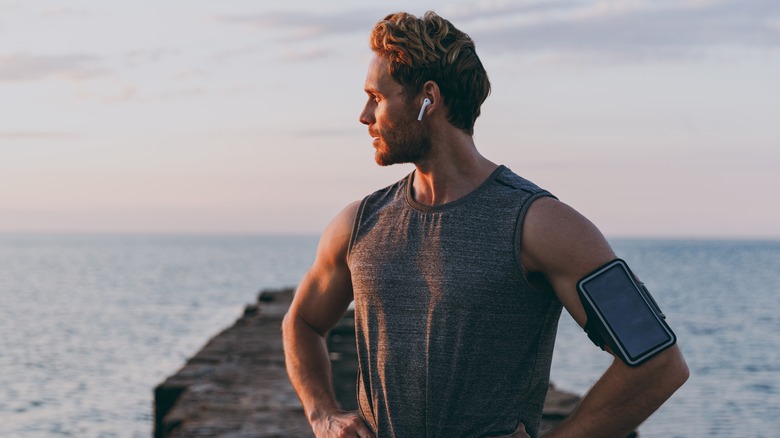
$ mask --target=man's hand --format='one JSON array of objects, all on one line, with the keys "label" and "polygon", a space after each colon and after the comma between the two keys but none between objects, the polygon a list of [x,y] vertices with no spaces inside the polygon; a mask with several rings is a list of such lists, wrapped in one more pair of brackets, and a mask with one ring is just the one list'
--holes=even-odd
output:
[{"label": "man's hand", "polygon": [[514,432],[508,435],[503,435],[496,437],[492,437],[495,438],[530,438],[530,437],[526,431],[523,423],[520,423],[517,428]]},{"label": "man's hand", "polygon": [[374,434],[368,428],[356,412],[340,411],[336,412],[311,421],[316,438],[375,438]]}]

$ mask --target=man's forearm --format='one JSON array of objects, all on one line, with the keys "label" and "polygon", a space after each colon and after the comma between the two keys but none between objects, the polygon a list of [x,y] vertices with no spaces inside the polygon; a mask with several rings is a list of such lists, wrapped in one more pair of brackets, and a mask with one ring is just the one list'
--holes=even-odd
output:
[{"label": "man's forearm", "polygon": [[289,314],[285,319],[283,327],[283,334],[286,368],[291,381],[299,397],[310,422],[328,412],[338,410],[331,382],[331,366],[324,337],[303,321]]},{"label": "man's forearm", "polygon": [[624,437],[650,416],[654,412],[684,383],[688,376],[688,369],[678,348],[675,346],[638,368],[631,368],[616,360],[583,399],[581,403],[574,413],[546,436],[551,438],[592,436],[597,437]]}]

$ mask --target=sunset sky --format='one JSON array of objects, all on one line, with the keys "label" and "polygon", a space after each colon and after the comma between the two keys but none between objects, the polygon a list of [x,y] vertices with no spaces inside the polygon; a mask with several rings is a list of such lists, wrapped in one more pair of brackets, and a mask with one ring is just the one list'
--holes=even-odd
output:
[{"label": "sunset sky", "polygon": [[494,87],[474,130],[477,147],[484,155],[543,186],[591,219],[608,236],[681,237],[780,237],[780,4],[777,0],[473,1],[397,1],[392,8],[356,0],[283,2],[170,0],[163,2],[35,1],[0,1],[0,233],[41,232],[318,233],[343,206],[397,180],[412,170],[410,165],[381,168],[374,163],[371,139],[357,118],[365,100],[363,84],[370,53],[367,40],[372,25],[388,13],[403,9],[417,15],[433,9],[472,36]]}]

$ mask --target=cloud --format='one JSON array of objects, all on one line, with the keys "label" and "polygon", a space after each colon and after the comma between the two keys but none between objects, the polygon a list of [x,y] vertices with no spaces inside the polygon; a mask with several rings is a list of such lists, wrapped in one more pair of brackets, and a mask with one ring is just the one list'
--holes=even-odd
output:
[{"label": "cloud", "polygon": [[260,30],[271,30],[284,29],[292,31],[294,39],[307,39],[329,35],[339,35],[360,32],[367,33],[373,24],[386,13],[368,10],[360,10],[332,14],[318,14],[290,11],[265,13],[237,16],[221,16],[216,19],[224,23],[246,26]]},{"label": "cloud", "polygon": [[176,99],[198,97],[203,96],[209,93],[208,89],[201,87],[192,87],[188,88],[183,88],[172,90],[162,92],[159,96],[160,98],[165,100],[170,99]]},{"label": "cloud", "polygon": [[173,77],[174,80],[179,81],[185,81],[194,79],[197,80],[203,79],[207,76],[205,72],[200,69],[194,68],[187,68],[178,71]]},{"label": "cloud", "polygon": [[294,135],[304,138],[314,138],[333,137],[337,137],[354,136],[357,130],[351,129],[310,129],[308,130],[303,130],[295,131]]},{"label": "cloud", "polygon": [[[438,12],[475,38],[480,50],[525,56],[551,53],[562,59],[664,58],[668,59],[689,58],[709,49],[726,46],[768,48],[780,46],[780,3],[775,0],[534,0],[530,1],[485,1],[470,5],[442,7]],[[389,12],[386,8],[339,13],[279,12],[217,17],[224,23],[246,26],[256,29],[278,31],[283,42],[317,41],[325,37],[359,33],[365,37],[375,22]],[[310,55],[322,55],[313,49]]]},{"label": "cloud", "polygon": [[5,140],[20,140],[29,139],[33,140],[40,139],[73,139],[81,136],[79,134],[72,132],[60,132],[38,131],[0,131],[0,141]]},{"label": "cloud", "polygon": [[343,46],[322,40],[333,37],[348,37],[364,43],[373,24],[388,12],[384,11],[357,10],[338,13],[319,14],[315,13],[287,11],[216,17],[217,21],[227,24],[241,26],[259,31],[271,32],[275,41],[275,45],[252,45],[237,49],[226,50],[216,54],[215,58],[224,61],[235,57],[252,56],[272,50],[277,60],[289,63],[307,62],[331,58],[340,55]]},{"label": "cloud", "polygon": [[592,2],[577,0],[542,0],[536,1],[496,2],[483,2],[476,4],[447,7],[437,13],[452,21],[459,27],[461,22],[484,21],[489,22],[493,20],[520,15],[533,18],[553,14],[575,10]]},{"label": "cloud", "polygon": [[57,17],[76,16],[80,17],[87,16],[88,12],[82,9],[77,9],[69,7],[59,5],[57,6],[52,6],[42,11],[40,14],[43,17]]},{"label": "cloud", "polygon": [[671,57],[697,53],[705,49],[727,46],[766,48],[780,46],[780,33],[770,17],[780,17],[780,4],[773,0],[708,1],[704,0],[690,1],[639,1],[557,2],[556,6],[537,10],[528,14],[522,6],[502,7],[500,17],[490,10],[482,14],[476,9],[463,27],[468,29],[468,24],[473,24],[477,31],[471,32],[483,50],[497,50],[521,53],[552,51],[586,56],[637,57]]},{"label": "cloud", "polygon": [[0,55],[0,82],[17,82],[41,80],[51,77],[57,77],[72,80],[79,80],[101,75],[106,73],[103,69],[97,66],[99,58],[87,55],[38,56],[11,54],[13,55]]},{"label": "cloud", "polygon": [[123,60],[128,67],[137,67],[141,65],[157,63],[163,62],[171,58],[183,55],[180,49],[170,49],[162,47],[158,48],[128,51],[123,54]]},{"label": "cloud", "polygon": [[128,102],[132,101],[138,97],[138,92],[137,88],[133,85],[129,84],[125,84],[116,92],[112,94],[104,96],[102,100],[105,103],[113,104],[111,103],[119,103]]},{"label": "cloud", "polygon": [[327,49],[319,47],[311,47],[301,50],[288,50],[283,53],[280,58],[285,61],[298,62],[312,61],[313,60],[328,58],[336,53],[334,50]]},{"label": "cloud", "polygon": [[253,44],[238,48],[234,48],[222,50],[213,54],[213,60],[219,63],[222,63],[233,60],[235,58],[239,58],[247,56],[256,56],[267,51],[269,48],[265,45]]}]

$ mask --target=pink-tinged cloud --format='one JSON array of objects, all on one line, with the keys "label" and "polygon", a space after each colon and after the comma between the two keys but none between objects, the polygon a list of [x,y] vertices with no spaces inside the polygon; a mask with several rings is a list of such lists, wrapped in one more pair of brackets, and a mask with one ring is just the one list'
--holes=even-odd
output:
[{"label": "pink-tinged cloud", "polygon": [[0,141],[5,140],[23,140],[27,139],[31,140],[42,139],[73,139],[78,138],[80,134],[73,132],[62,132],[40,131],[0,131]]},{"label": "pink-tinged cloud", "polygon": [[[436,11],[469,33],[477,42],[481,51],[499,51],[503,53],[527,54],[556,52],[578,59],[591,58],[597,60],[689,57],[709,48],[717,49],[726,46],[764,48],[780,48],[780,2],[773,0],[653,0],[618,1],[547,0],[533,1],[486,3],[446,8]],[[362,34],[367,35],[374,23],[395,9],[383,8],[339,13],[277,12],[218,17],[224,23],[246,26],[261,30],[288,31],[279,39],[283,42],[317,41],[326,36]]]},{"label": "pink-tinged cloud", "polygon": [[69,80],[80,80],[103,75],[107,73],[99,64],[99,57],[87,55],[72,55],[46,56],[19,54],[10,55],[0,55],[0,82],[16,82],[35,81],[54,77]]}]

